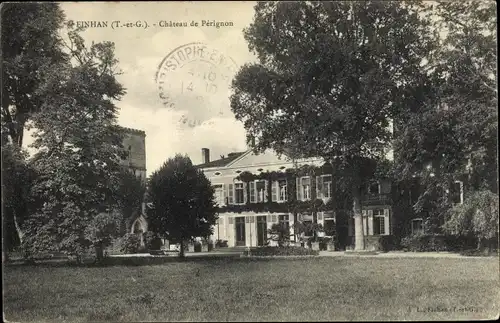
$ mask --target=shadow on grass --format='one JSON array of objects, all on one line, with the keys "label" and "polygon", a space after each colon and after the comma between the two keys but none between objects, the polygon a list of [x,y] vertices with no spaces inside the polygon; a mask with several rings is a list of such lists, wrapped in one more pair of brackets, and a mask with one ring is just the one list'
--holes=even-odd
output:
[{"label": "shadow on grass", "polygon": [[208,256],[191,256],[183,258],[167,256],[147,257],[108,257],[99,263],[92,262],[84,263],[79,263],[69,260],[50,260],[38,261],[34,263],[14,262],[4,264],[9,268],[22,267],[78,267],[82,268],[101,267],[126,266],[145,266],[166,264],[175,263],[194,263],[215,264],[227,262],[266,262],[275,261],[278,259],[268,258],[252,258],[240,257],[240,255]]}]

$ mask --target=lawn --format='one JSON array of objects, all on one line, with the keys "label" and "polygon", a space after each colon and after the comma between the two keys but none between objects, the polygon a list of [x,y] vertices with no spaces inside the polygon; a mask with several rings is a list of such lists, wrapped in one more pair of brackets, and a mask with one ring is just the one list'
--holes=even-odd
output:
[{"label": "lawn", "polygon": [[343,257],[301,259],[202,259],[143,266],[75,267],[49,265],[32,267],[20,266],[7,266],[4,271],[4,317],[10,321],[210,321],[260,321],[417,320],[464,320],[494,318],[498,315],[499,287],[499,258],[448,259],[414,258],[392,259]]}]

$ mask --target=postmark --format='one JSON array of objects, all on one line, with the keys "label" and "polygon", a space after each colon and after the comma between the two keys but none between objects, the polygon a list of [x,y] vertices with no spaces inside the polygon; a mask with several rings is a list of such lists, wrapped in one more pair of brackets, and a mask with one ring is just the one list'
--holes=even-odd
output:
[{"label": "postmark", "polygon": [[163,107],[178,110],[183,112],[180,123],[191,127],[199,125],[214,117],[226,117],[230,111],[229,104],[229,97],[231,82],[237,70],[237,66],[233,59],[218,49],[200,42],[193,42],[178,47],[168,53],[159,65],[155,76],[155,80],[160,100]]}]

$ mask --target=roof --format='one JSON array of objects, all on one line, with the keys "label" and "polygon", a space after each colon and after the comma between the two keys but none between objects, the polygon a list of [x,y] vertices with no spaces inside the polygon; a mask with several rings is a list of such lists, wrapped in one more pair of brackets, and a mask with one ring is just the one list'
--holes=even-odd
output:
[{"label": "roof", "polygon": [[121,126],[118,126],[120,129],[126,133],[132,134],[136,134],[144,136],[146,136],[146,135],[145,131],[137,129],[130,128]]},{"label": "roof", "polygon": [[207,163],[196,165],[197,168],[204,168],[219,167],[223,167],[235,160],[246,152],[247,151],[243,152],[234,152],[229,154],[224,158],[219,159],[217,160],[211,161]]}]

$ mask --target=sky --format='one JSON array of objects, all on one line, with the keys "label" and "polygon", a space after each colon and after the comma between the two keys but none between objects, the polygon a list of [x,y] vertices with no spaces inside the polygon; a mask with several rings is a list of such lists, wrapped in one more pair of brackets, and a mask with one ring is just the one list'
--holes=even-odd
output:
[{"label": "sky", "polygon": [[[201,148],[210,148],[211,160],[234,151],[243,151],[247,149],[243,125],[235,119],[229,108],[229,81],[239,67],[246,63],[255,61],[243,37],[243,28],[248,27],[253,19],[255,2],[104,2],[84,3],[69,2],[60,4],[68,19],[75,22],[90,21],[108,22],[108,28],[88,28],[81,34],[87,42],[111,41],[115,43],[115,52],[122,73],[117,79],[128,91],[116,105],[119,109],[118,123],[122,126],[144,130],[146,134],[146,163],[148,176],[168,158],[178,153],[187,154],[195,164],[201,163]],[[198,58],[174,71],[166,71],[162,79],[174,106],[164,105],[155,78],[159,65],[169,53],[180,46],[195,42],[206,43],[208,53],[226,56],[226,65],[232,65],[232,71]],[[202,20],[227,22],[233,26],[201,26]],[[188,27],[161,27],[171,22],[188,22]],[[117,27],[115,21],[120,21],[120,25],[141,21],[141,27]],[[215,81],[208,85],[204,79],[209,75]],[[192,21],[198,22],[198,27],[190,25]],[[216,92],[213,87],[212,83],[218,88]]]}]

